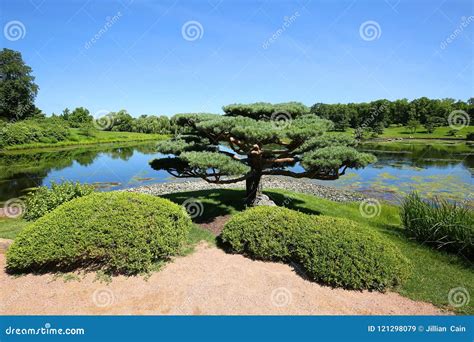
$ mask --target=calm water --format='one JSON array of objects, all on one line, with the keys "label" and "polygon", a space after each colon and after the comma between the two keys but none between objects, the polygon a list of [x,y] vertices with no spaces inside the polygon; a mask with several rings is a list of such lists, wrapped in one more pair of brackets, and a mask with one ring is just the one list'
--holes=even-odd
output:
[{"label": "calm water", "polygon": [[[98,147],[78,148],[59,151],[19,153],[0,156],[0,202],[25,194],[26,190],[41,185],[49,185],[53,181],[69,180],[95,184],[99,188],[112,190],[160,182],[166,182],[174,178],[164,171],[154,171],[148,164],[149,160],[162,156],[155,152],[153,144],[142,144],[137,146],[119,147]],[[474,189],[473,175],[474,171],[474,149],[462,143],[454,146],[444,145],[398,145],[364,145],[361,149],[374,153],[378,159],[377,163],[360,170],[349,170],[346,175],[335,181],[315,181],[324,184],[364,191],[389,200],[393,200],[414,188],[428,196],[441,195],[458,200],[473,199]]]}]

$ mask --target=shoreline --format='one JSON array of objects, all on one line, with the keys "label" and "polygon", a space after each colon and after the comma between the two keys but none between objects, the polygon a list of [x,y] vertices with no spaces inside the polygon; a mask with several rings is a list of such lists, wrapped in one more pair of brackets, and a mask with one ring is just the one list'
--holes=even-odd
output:
[{"label": "shoreline", "polygon": [[131,144],[150,143],[154,141],[158,141],[159,138],[155,137],[154,138],[126,140],[108,141],[97,142],[70,144],[59,144],[40,146],[30,146],[19,148],[6,149],[0,150],[0,156],[4,155],[17,154],[24,154],[38,152],[57,151],[74,149],[84,147],[105,146],[109,145],[126,144]]},{"label": "shoreline", "polygon": [[[338,202],[354,202],[363,201],[369,197],[360,192],[343,189],[314,183],[308,180],[304,180],[300,179],[296,180],[280,176],[265,176],[262,181],[263,192],[270,189],[282,189],[323,198]],[[122,189],[121,191],[135,192],[148,194],[156,196],[180,192],[189,192],[205,190],[220,189],[245,189],[245,182],[243,181],[231,184],[214,184],[208,183],[199,179],[198,180],[174,181],[141,186],[127,189]]]}]

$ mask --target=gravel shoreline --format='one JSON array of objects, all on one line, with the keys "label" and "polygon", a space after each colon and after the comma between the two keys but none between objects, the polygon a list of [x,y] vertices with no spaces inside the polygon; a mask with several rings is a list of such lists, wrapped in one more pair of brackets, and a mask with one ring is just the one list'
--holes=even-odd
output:
[{"label": "gravel shoreline", "polygon": [[[308,194],[339,202],[346,202],[361,201],[367,198],[364,194],[356,192],[318,184],[313,183],[308,180],[296,179],[285,177],[271,176],[267,176],[262,179],[264,190],[273,189],[283,189],[296,192]],[[221,185],[208,183],[202,180],[195,180],[191,181],[176,181],[164,183],[157,183],[150,185],[127,189],[125,191],[143,193],[157,196],[171,193],[203,190],[218,189],[245,188],[245,182],[241,182],[230,184],[225,184]]]}]

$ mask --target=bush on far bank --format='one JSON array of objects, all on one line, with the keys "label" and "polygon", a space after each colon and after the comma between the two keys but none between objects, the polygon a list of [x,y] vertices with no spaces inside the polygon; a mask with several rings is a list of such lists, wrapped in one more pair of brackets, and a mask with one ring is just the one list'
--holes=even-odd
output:
[{"label": "bush on far bank", "polygon": [[29,221],[35,220],[50,212],[62,204],[76,198],[85,196],[91,194],[95,189],[95,187],[91,185],[77,183],[66,181],[65,182],[59,183],[52,182],[51,187],[42,186],[29,193],[26,197],[26,211],[23,218]]}]

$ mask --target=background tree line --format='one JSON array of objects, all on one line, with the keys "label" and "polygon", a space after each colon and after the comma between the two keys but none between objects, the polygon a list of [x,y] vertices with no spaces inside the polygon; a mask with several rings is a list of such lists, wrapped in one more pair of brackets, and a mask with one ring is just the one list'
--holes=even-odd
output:
[{"label": "background tree line", "polygon": [[[166,116],[144,115],[134,118],[125,110],[109,113],[100,118],[95,118],[85,107],[78,107],[73,110],[65,109],[61,114],[48,117],[35,105],[34,101],[39,89],[30,67],[24,63],[20,52],[4,48],[0,53],[0,137],[5,145],[7,140],[12,144],[40,141],[53,142],[67,139],[67,128],[78,128],[83,135],[93,136],[97,130],[164,134],[175,132],[176,128],[173,121]],[[474,109],[474,98],[464,101],[452,99],[432,99],[422,97],[411,101],[404,99],[392,101],[383,99],[365,103],[333,104],[316,103],[311,108],[310,112],[320,117],[334,122],[336,130],[345,130],[350,127],[358,130],[355,131],[367,130],[375,134],[381,134],[385,127],[394,124],[407,126],[411,130],[415,131],[422,124],[430,134],[438,126],[447,126],[449,114],[456,110],[460,110],[466,112],[466,121],[473,123]],[[244,109],[232,104],[223,108],[225,112],[232,111],[235,115],[252,117],[257,114],[272,117],[274,110],[279,110],[278,105],[259,103]],[[306,111],[301,104],[292,102],[285,105],[285,111],[289,111],[289,115]]]},{"label": "background tree line", "polygon": [[448,125],[448,118],[451,112],[455,110],[461,110],[466,112],[472,124],[474,115],[474,98],[470,98],[466,102],[449,98],[443,99],[430,99],[426,97],[422,97],[411,101],[407,99],[402,99],[391,101],[383,99],[365,103],[332,104],[316,103],[311,108],[311,112],[323,118],[331,120],[335,123],[335,128],[342,131],[348,128],[369,128],[378,133],[383,130],[383,128],[393,124],[408,126],[415,124],[415,122],[426,127],[428,131],[436,127]]}]

